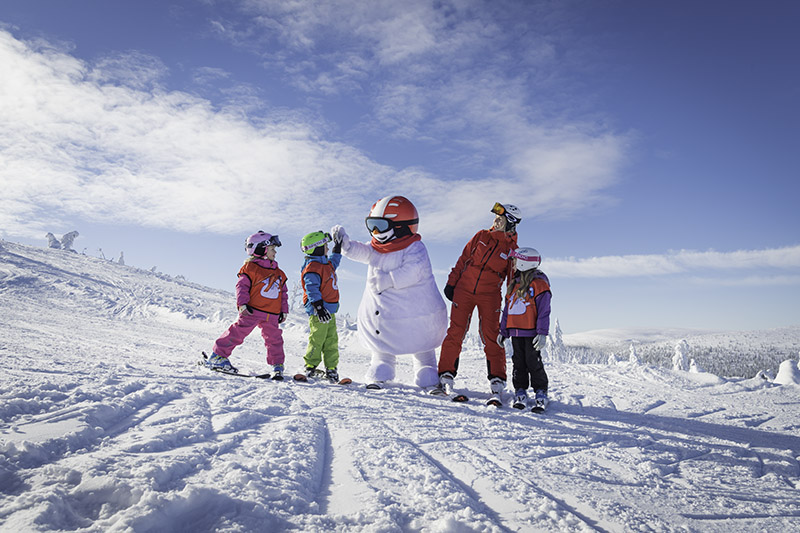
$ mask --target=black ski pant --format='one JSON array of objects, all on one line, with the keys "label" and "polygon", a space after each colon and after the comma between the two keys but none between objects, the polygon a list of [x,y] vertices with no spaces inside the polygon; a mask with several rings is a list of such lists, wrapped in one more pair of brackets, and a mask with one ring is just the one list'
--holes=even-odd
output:
[{"label": "black ski pant", "polygon": [[540,351],[533,347],[533,337],[511,337],[513,351],[512,360],[513,365],[512,378],[512,383],[515,391],[519,389],[523,389],[527,390],[530,386],[535,390],[542,390],[546,392],[548,388],[548,377],[544,369]]}]

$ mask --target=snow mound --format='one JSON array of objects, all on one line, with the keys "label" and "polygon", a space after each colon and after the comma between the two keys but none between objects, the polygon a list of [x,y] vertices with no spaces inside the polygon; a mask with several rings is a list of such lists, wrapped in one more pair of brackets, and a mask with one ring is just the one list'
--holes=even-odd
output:
[{"label": "snow mound", "polygon": [[781,363],[779,369],[778,373],[774,379],[774,383],[782,385],[800,385],[800,370],[796,361],[792,360],[786,360]]}]

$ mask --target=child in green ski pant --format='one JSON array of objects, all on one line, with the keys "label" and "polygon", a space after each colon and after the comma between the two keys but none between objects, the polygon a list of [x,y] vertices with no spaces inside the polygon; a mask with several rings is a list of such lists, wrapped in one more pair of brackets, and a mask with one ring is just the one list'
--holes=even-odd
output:
[{"label": "child in green ski pant", "polygon": [[316,370],[320,362],[324,362],[326,379],[336,382],[340,381],[337,369],[339,356],[335,314],[339,307],[339,295],[336,272],[341,260],[341,243],[334,243],[332,254],[328,258],[328,244],[332,239],[328,233],[318,231],[307,234],[301,241],[301,248],[306,256],[301,272],[303,292],[303,303],[309,316],[309,341],[307,351],[304,357],[306,375],[311,376],[320,371]]}]

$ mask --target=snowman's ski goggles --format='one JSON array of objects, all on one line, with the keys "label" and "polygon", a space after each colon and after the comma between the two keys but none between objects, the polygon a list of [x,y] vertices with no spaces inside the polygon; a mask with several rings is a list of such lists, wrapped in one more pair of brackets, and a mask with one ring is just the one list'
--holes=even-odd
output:
[{"label": "snowman's ski goggles", "polygon": [[411,226],[419,223],[419,218],[400,222],[396,222],[386,218],[378,217],[367,217],[365,220],[366,226],[370,233],[384,233],[392,228],[403,226]]}]

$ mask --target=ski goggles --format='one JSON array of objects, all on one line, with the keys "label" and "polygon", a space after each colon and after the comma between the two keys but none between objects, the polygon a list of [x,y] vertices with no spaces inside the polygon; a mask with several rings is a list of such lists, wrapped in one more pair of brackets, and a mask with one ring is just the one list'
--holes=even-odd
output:
[{"label": "ski goggles", "polygon": [[509,257],[519,259],[525,261],[537,262],[541,262],[541,256],[527,255],[520,253],[516,250],[512,250],[509,254]]},{"label": "ski goggles", "polygon": [[419,223],[419,218],[400,222],[396,222],[386,218],[378,217],[367,217],[365,220],[366,226],[370,233],[384,233],[390,229],[394,228],[396,226],[410,226]]},{"label": "ski goggles", "polygon": [[305,246],[301,246],[302,252],[307,252],[316,248],[324,245],[332,241],[332,237],[329,233],[325,233],[322,239],[314,243]]},{"label": "ski goggles", "polygon": [[378,217],[367,217],[365,220],[366,226],[369,232],[372,233],[378,232],[379,233],[383,233],[387,231],[393,227],[393,222],[389,219]]},{"label": "ski goggles", "polygon": [[278,235],[272,235],[266,242],[268,247],[269,246],[274,246],[278,247],[282,246],[282,244],[280,240]]},{"label": "ski goggles", "polygon": [[510,213],[509,213],[503,204],[496,202],[492,208],[491,212],[501,216],[505,216],[508,221],[513,224],[516,224],[521,220]]}]

